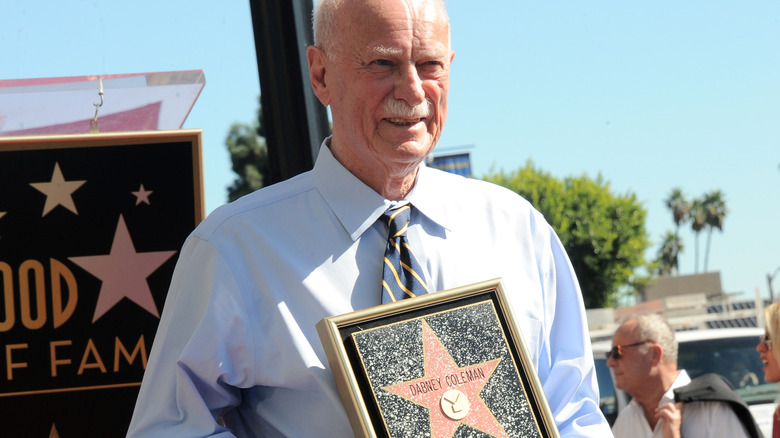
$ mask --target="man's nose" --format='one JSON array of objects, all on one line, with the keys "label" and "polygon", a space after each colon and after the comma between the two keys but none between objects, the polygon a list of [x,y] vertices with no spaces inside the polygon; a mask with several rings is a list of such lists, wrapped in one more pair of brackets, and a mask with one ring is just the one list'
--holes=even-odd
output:
[{"label": "man's nose", "polygon": [[394,88],[394,98],[403,100],[411,106],[419,105],[425,101],[425,93],[423,89],[423,82],[415,65],[411,64],[407,65],[399,69],[398,78]]}]

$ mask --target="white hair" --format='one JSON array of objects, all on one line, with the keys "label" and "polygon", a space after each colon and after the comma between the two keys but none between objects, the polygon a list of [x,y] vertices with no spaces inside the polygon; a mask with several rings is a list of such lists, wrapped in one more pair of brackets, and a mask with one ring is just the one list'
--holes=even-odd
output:
[{"label": "white hair", "polygon": [[[633,320],[637,321],[636,333],[642,341],[649,341],[654,342],[661,346],[663,353],[663,360],[667,363],[677,364],[678,350],[678,343],[675,337],[674,331],[668,322],[660,314],[645,314],[630,316],[624,319],[623,323]],[[646,353],[648,348],[646,344],[640,347],[641,353]]]}]

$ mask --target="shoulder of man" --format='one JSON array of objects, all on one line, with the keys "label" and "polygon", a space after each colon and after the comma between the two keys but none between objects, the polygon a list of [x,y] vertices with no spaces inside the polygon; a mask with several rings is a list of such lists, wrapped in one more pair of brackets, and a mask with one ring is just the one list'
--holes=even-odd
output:
[{"label": "shoulder of man", "polygon": [[425,183],[432,183],[434,187],[447,187],[447,193],[441,195],[450,195],[462,201],[470,198],[481,199],[490,199],[493,203],[510,208],[521,208],[525,209],[534,207],[528,201],[517,193],[507,188],[497,184],[479,179],[466,177],[429,167],[425,171]]},{"label": "shoulder of man", "polygon": [[[314,185],[311,176],[311,170],[275,184],[258,189],[232,202],[219,206],[202,221],[194,233],[203,236],[208,236],[225,223],[238,216],[250,211],[257,212],[266,210],[272,212],[277,211],[276,206],[280,203],[294,198],[299,195],[314,189]],[[282,209],[279,213],[286,213]]]},{"label": "shoulder of man", "polygon": [[675,402],[681,402],[685,403],[706,401],[721,402],[725,403],[731,408],[742,423],[750,437],[763,437],[746,403],[736,391],[727,379],[719,374],[710,373],[698,377],[694,379],[687,385],[679,387],[673,390],[675,397]]}]

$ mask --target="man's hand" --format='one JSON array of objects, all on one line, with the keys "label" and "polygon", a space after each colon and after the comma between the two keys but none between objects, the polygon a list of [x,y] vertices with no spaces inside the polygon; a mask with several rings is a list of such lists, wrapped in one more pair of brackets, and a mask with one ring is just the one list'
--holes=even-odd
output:
[{"label": "man's hand", "polygon": [[682,402],[674,403],[669,402],[656,409],[656,413],[661,423],[662,433],[664,438],[681,438],[681,426],[683,406]]}]

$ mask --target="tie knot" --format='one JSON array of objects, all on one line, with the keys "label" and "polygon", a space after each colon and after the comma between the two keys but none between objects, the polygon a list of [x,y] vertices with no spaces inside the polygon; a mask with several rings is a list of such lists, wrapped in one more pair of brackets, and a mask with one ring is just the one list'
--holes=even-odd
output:
[{"label": "tie knot", "polygon": [[406,230],[410,220],[410,215],[411,209],[409,204],[387,210],[382,216],[382,220],[387,224],[389,231],[389,235],[393,237],[397,237],[406,233]]}]

